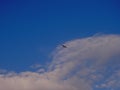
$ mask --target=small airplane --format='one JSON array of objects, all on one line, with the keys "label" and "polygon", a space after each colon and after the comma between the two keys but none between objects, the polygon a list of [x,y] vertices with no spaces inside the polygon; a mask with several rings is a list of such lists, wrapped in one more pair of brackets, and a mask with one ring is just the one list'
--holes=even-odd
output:
[{"label": "small airplane", "polygon": [[62,45],[63,48],[67,48],[67,46],[63,44]]}]

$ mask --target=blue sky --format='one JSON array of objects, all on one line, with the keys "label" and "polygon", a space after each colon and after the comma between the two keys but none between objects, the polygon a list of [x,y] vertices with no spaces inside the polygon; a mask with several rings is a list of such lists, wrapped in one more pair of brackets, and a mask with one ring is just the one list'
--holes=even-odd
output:
[{"label": "blue sky", "polygon": [[[30,70],[32,71],[31,65],[35,65],[39,64],[44,65],[52,60],[50,57],[51,54],[57,46],[67,41],[79,38],[89,37],[98,33],[107,34],[120,34],[120,1],[118,0],[22,0],[18,1],[14,0],[3,0],[1,1],[0,2],[0,67],[1,69],[5,69],[9,71],[21,72],[23,71]],[[75,49],[78,47],[80,49],[77,45]],[[58,59],[59,61],[59,57],[57,57]]]},{"label": "blue sky", "polygon": [[10,0],[3,0],[5,1],[0,1],[0,41],[1,45],[0,50],[0,67],[2,68],[19,71],[28,69],[29,65],[33,64],[34,63],[45,63],[48,58],[48,57],[51,52],[57,45],[69,40],[81,37],[85,37],[93,35],[97,33],[114,34],[119,34],[120,32],[120,8],[119,4],[120,2],[117,0],[83,0],[85,1],[79,0],[43,0],[45,1],[39,0],[25,0],[17,1],[13,0],[9,1]]},{"label": "blue sky", "polygon": [[112,33],[119,34],[120,32],[120,15],[119,8],[120,10],[119,1],[117,0],[83,0],[85,1],[79,0],[43,0],[45,1],[39,0],[25,0],[17,1],[13,0],[9,1],[10,0],[3,0],[5,1],[0,1],[0,41],[1,45],[0,50],[0,67],[2,68],[19,70],[26,69],[30,65],[38,62],[42,63],[46,62],[48,55],[56,46],[57,45],[66,41],[80,37],[84,37],[92,35],[98,33],[103,33],[107,34]]}]

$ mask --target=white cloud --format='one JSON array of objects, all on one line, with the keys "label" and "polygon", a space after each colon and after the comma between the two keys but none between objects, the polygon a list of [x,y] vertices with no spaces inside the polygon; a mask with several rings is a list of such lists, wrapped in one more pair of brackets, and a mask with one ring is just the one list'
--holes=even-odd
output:
[{"label": "white cloud", "polygon": [[[118,66],[120,65],[120,36],[118,35],[103,35],[99,36],[96,36],[85,38],[69,41],[64,44],[67,45],[67,48],[63,48],[60,46],[58,46],[53,55],[53,60],[48,67],[48,68],[47,72],[42,70],[42,73],[36,72],[29,72],[31,71],[26,72],[22,72],[18,74],[9,72],[8,74],[0,74],[0,90],[93,90],[93,87],[98,86],[95,88],[110,88],[115,90],[114,85],[119,82],[118,81],[115,77],[117,75],[120,79],[120,74],[119,76],[118,72],[120,69]],[[117,68],[116,74],[113,73],[116,69]],[[110,62],[118,62],[116,63],[110,64],[112,63]],[[109,69],[112,71],[107,71]],[[116,86],[116,87],[120,88],[117,86]]]}]

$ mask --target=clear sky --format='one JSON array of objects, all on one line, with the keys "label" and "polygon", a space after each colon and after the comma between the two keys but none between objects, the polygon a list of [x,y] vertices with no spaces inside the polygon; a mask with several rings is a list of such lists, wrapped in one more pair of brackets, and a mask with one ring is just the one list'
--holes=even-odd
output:
[{"label": "clear sky", "polygon": [[56,46],[70,40],[87,37],[93,35],[97,33],[110,34],[120,34],[120,1],[118,0],[18,0],[0,0],[0,68],[3,69],[12,70],[18,72],[31,69],[30,68],[30,66],[37,63],[44,64],[50,60],[49,56],[50,56],[51,52],[56,48]]},{"label": "clear sky", "polygon": [[0,1],[0,54],[0,66],[3,68],[20,70],[26,68],[31,64],[36,63],[38,62],[43,63],[48,55],[56,46],[57,45],[64,42],[68,40],[74,39],[79,37],[83,37],[93,35],[97,33],[104,33],[106,34],[111,33],[109,34],[114,33],[119,34],[120,32],[120,8],[119,4],[120,2],[117,0],[22,0],[18,1],[14,0],[4,0]]}]

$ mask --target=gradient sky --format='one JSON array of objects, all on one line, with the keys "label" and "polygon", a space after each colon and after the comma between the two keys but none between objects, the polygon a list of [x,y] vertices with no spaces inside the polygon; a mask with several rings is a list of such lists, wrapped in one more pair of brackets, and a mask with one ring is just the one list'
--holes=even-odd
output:
[{"label": "gradient sky", "polygon": [[[5,70],[9,71],[14,71],[15,73],[20,72],[20,75],[16,75],[16,85],[11,86],[11,82],[15,83],[14,82],[14,73],[12,77],[6,77],[6,81],[0,74],[0,89],[5,90],[40,90],[42,86],[47,85],[51,87],[51,89],[43,89],[46,90],[56,90],[57,84],[59,88],[58,90],[73,90],[68,88],[72,86],[76,86],[76,88],[82,87],[83,90],[89,90],[94,87],[94,90],[119,90],[120,88],[116,83],[119,82],[120,84],[120,76],[117,75],[120,74],[119,59],[119,50],[120,52],[119,46],[120,36],[116,36],[120,34],[120,0],[18,0],[0,0],[0,73],[1,73]],[[51,57],[56,47],[61,44],[66,43],[70,48],[65,50],[59,49],[57,51],[53,56],[54,58]],[[79,71],[78,67],[76,67],[76,70],[72,71],[71,67],[73,66],[77,66],[80,58],[82,64],[84,68],[88,70]],[[86,84],[81,80],[85,80],[89,78],[96,79],[92,81],[93,87],[92,87],[90,82]],[[39,68],[42,72],[46,72],[39,75],[39,73],[35,72],[35,68]],[[105,58],[114,55],[118,56],[110,59],[111,63]],[[81,60],[85,58],[90,59],[92,63],[86,61],[86,63]],[[91,36],[98,34],[105,34],[105,36],[91,37]],[[96,66],[97,64],[104,67],[106,71],[102,70],[100,67]],[[66,78],[65,86],[59,83],[65,80]],[[63,58],[63,62],[65,59],[66,61],[64,66],[61,62],[62,62],[61,58]],[[85,78],[80,79],[80,78],[76,75],[79,74]],[[91,68],[88,67],[93,66],[95,73],[93,73]],[[48,72],[43,70],[47,68],[52,70]],[[24,83],[28,89],[20,86]],[[92,76],[88,77],[84,76],[86,74],[87,76],[88,72]],[[95,58],[98,59],[94,65],[93,61]],[[102,80],[98,73],[103,74]],[[47,64],[48,62],[52,62],[48,68]],[[105,67],[104,59],[108,63]],[[70,73],[67,77],[66,73],[69,71]],[[69,75],[74,77],[76,78],[69,78]],[[30,79],[30,86],[27,84]],[[41,65],[43,65],[43,69],[40,69]],[[75,81],[75,85],[72,85],[73,81]],[[76,62],[70,62],[75,59]],[[36,77],[39,80],[36,83]],[[83,38],[85,39],[80,39],[77,41],[78,38]],[[101,62],[98,61],[100,56]],[[26,77],[26,75],[30,75],[30,77]],[[79,87],[78,83],[82,83]],[[17,87],[13,89],[13,86],[17,86]],[[86,39],[85,37],[89,37],[91,38]],[[109,35],[113,33],[115,35]],[[71,42],[65,42],[69,40]],[[31,71],[29,72],[23,72],[25,71]],[[36,85],[33,84],[34,81]],[[60,68],[59,66],[64,67]],[[22,77],[23,83],[21,80]],[[92,51],[90,51],[92,47]],[[30,78],[34,78],[34,80]],[[41,85],[39,88],[39,84]],[[47,84],[43,83],[46,82]],[[103,45],[103,47],[100,46]],[[73,51],[76,50],[76,52]],[[68,55],[68,57],[65,56]],[[118,76],[118,78],[115,77]],[[96,80],[99,79],[99,81]],[[43,82],[40,81],[43,80]]]},{"label": "gradient sky", "polygon": [[17,72],[30,69],[29,67],[33,64],[39,63],[41,64],[45,64],[48,60],[49,62],[49,54],[53,51],[56,46],[60,44],[75,38],[85,37],[93,35],[97,33],[112,34],[120,34],[120,1],[118,0],[22,0],[18,1],[14,0],[3,0],[1,1],[0,2],[0,68],[4,69],[17,71]]}]

